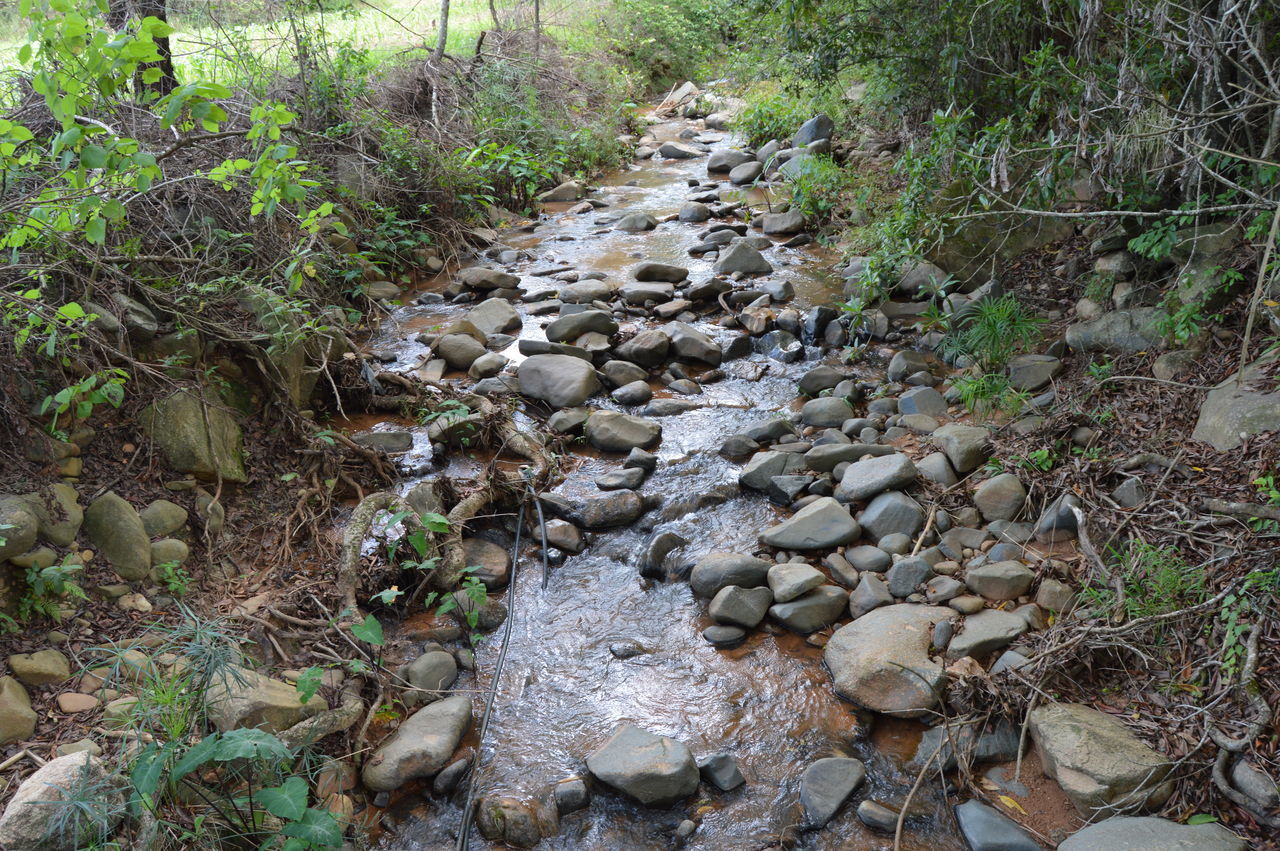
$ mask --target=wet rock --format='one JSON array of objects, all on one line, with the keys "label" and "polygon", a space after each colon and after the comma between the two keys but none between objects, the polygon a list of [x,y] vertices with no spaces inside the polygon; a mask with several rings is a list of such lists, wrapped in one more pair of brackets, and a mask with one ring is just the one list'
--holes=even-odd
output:
[{"label": "wet rock", "polygon": [[635,267],[633,274],[634,279],[641,282],[664,282],[677,284],[685,280],[688,276],[688,269],[680,266],[656,262],[644,262]]},{"label": "wet rock", "polygon": [[0,678],[0,745],[28,739],[34,734],[37,717],[31,706],[29,695],[20,683],[14,677],[4,676]]},{"label": "wet rock", "polygon": [[768,571],[767,580],[775,601],[781,603],[793,600],[824,583],[826,578],[821,572],[807,564],[799,563],[785,563],[772,566]]},{"label": "wet rock", "polygon": [[831,396],[812,399],[805,403],[801,411],[801,419],[804,424],[819,427],[832,427],[839,428],[845,420],[853,417],[853,410],[848,401],[843,398]]},{"label": "wet rock", "polygon": [[1143,743],[1114,717],[1080,704],[1053,703],[1036,708],[1030,712],[1029,727],[1046,774],[1058,782],[1083,817],[1106,816],[1118,810],[1160,807],[1172,792],[1172,782],[1165,781],[1172,766],[1169,760]]},{"label": "wet rock", "polygon": [[699,223],[707,221],[711,218],[711,210],[704,204],[696,202],[687,202],[680,209],[678,213],[678,220],[682,222],[691,223]]},{"label": "wet rock", "polygon": [[831,757],[818,760],[806,768],[801,777],[800,790],[800,802],[804,813],[803,828],[807,830],[816,830],[827,824],[865,779],[865,768],[860,760],[843,757]]},{"label": "wet rock", "polygon": [[889,364],[886,377],[892,382],[901,382],[908,376],[921,371],[929,372],[931,365],[930,359],[924,353],[908,350],[901,350],[894,355]]},{"label": "wet rock", "polygon": [[718,623],[739,626],[749,629],[756,627],[763,620],[773,601],[773,595],[768,587],[743,588],[735,585],[729,585],[718,591],[709,606],[708,613]]},{"label": "wet rock", "polygon": [[1186,851],[1246,851],[1248,844],[1221,824],[1186,825],[1155,817],[1115,816],[1086,827],[1059,844],[1059,851],[1170,851],[1177,848]]},{"label": "wet rock", "polygon": [[518,848],[532,848],[542,840],[542,833],[536,809],[532,804],[514,797],[490,795],[478,800],[476,806],[476,824],[482,836],[487,840]]},{"label": "wet rock", "polygon": [[809,475],[773,476],[765,491],[770,500],[781,505],[790,505],[799,498],[814,481],[814,477]]},{"label": "wet rock", "polygon": [[955,814],[962,833],[973,851],[1040,851],[1041,846],[1014,822],[997,810],[976,800],[971,800],[955,807]]},{"label": "wet rock", "polygon": [[783,476],[801,473],[805,468],[804,456],[794,453],[771,451],[757,453],[743,467],[738,479],[740,486],[762,491],[767,489],[774,476]]},{"label": "wet rock", "polygon": [[834,472],[843,464],[851,464],[868,455],[876,456],[892,454],[896,451],[889,447],[858,443],[846,443],[835,442],[816,446],[804,454],[805,465],[814,472]]},{"label": "wet rock", "polygon": [[595,483],[600,490],[637,489],[642,485],[645,479],[645,474],[643,470],[633,468],[629,469],[614,470],[601,475],[595,479]]},{"label": "wet rock", "polygon": [[545,402],[553,407],[562,408],[578,406],[602,388],[595,371],[589,362],[568,355],[556,354],[539,354],[527,358],[518,366],[518,376],[522,394]]},{"label": "wet rock", "polygon": [[833,585],[822,585],[796,599],[783,603],[776,603],[769,608],[769,615],[794,631],[806,634],[825,628],[840,618],[845,611],[849,600],[849,593],[843,589]]},{"label": "wet rock", "polygon": [[973,495],[974,503],[987,521],[1011,520],[1019,514],[1026,500],[1026,490],[1017,476],[1011,473],[1002,473],[980,484]]},{"label": "wet rock", "polygon": [[610,452],[627,452],[634,448],[649,448],[661,440],[662,428],[659,424],[643,418],[611,411],[597,411],[588,418],[583,429],[588,443],[598,449]]},{"label": "wet rock", "polygon": [[931,442],[940,448],[956,472],[963,474],[971,472],[984,464],[990,456],[989,443],[989,433],[983,428],[953,424],[947,424],[938,429],[930,435]]},{"label": "wet rock", "polygon": [[757,180],[764,171],[764,167],[762,163],[756,161],[752,161],[741,164],[732,169],[729,173],[729,179],[732,184],[737,185],[743,185],[750,184]]},{"label": "wet rock", "polygon": [[657,220],[649,214],[638,212],[632,212],[624,215],[613,224],[615,230],[627,232],[642,232],[654,230],[657,226]]},{"label": "wet rock", "polygon": [[711,338],[686,323],[680,322],[671,322],[661,328],[670,339],[671,347],[679,360],[701,362],[713,366],[719,366],[723,358],[721,349]]},{"label": "wet rock", "polygon": [[808,371],[799,381],[798,388],[801,393],[807,396],[816,397],[824,390],[832,389],[849,376],[846,372],[830,366],[820,365]]},{"label": "wet rock", "polygon": [[622,360],[609,360],[604,363],[601,370],[608,382],[615,386],[620,388],[626,385],[637,382],[646,383],[648,378],[648,373],[638,365]]},{"label": "wet rock", "polygon": [[948,407],[945,399],[938,391],[931,387],[918,387],[903,393],[898,399],[898,409],[901,414],[921,414],[936,418],[947,416]]},{"label": "wet rock", "polygon": [[732,149],[721,149],[713,152],[710,156],[707,163],[707,170],[709,174],[728,173],[738,166],[755,161],[755,157],[744,151]]},{"label": "wet rock", "polygon": [[140,413],[140,421],[147,435],[161,452],[172,469],[208,480],[221,479],[229,482],[244,483],[247,479],[244,465],[241,429],[232,415],[220,406],[204,404],[195,394],[185,391],[177,391],[162,400],[147,407]]},{"label": "wet rock", "polygon": [[93,501],[85,512],[83,530],[89,539],[106,558],[115,572],[125,581],[137,581],[147,577],[151,567],[151,543],[139,515],[128,502],[113,492],[109,491]]},{"label": "wet rock", "polygon": [[653,400],[640,411],[643,415],[651,417],[658,417],[675,416],[704,406],[700,403],[690,399],[659,398]]},{"label": "wet rock", "polygon": [[574,434],[580,432],[590,414],[588,408],[574,407],[555,412],[548,418],[547,425],[552,431],[564,434]]},{"label": "wet rock", "polygon": [[565,202],[575,201],[583,195],[583,186],[575,181],[567,181],[549,190],[542,192],[537,196],[537,200],[544,203]]},{"label": "wet rock", "polygon": [[546,532],[549,545],[568,553],[579,553],[586,547],[579,528],[564,520],[556,519],[547,521],[546,526]]},{"label": "wet rock", "polygon": [[404,677],[416,691],[409,692],[405,695],[406,703],[411,706],[427,703],[440,699],[457,678],[458,666],[453,654],[440,650],[424,653],[404,668]]},{"label": "wet rock", "polygon": [[867,500],[887,490],[901,490],[916,482],[918,472],[914,464],[903,452],[879,456],[869,455],[850,465],[845,472],[835,492],[836,499],[846,502],[859,502]]},{"label": "wet rock", "polygon": [[614,349],[618,357],[647,368],[654,368],[665,362],[671,345],[671,340],[665,332],[655,329],[640,331],[636,336]]},{"label": "wet rock", "polygon": [[730,791],[743,785],[745,780],[732,754],[722,752],[714,754],[699,761],[698,765],[702,779],[713,786],[722,791]]},{"label": "wet rock", "polygon": [[782,213],[766,213],[761,218],[762,229],[765,234],[772,235],[789,235],[801,232],[805,227],[805,219],[803,213],[798,209],[794,208]]},{"label": "wet rock", "polygon": [[723,275],[731,275],[737,273],[748,275],[763,274],[768,274],[773,271],[773,267],[758,250],[745,242],[738,242],[732,243],[721,251],[713,267],[715,273]]},{"label": "wet rock", "polygon": [[470,698],[465,696],[452,696],[433,703],[411,715],[375,753],[363,768],[362,779],[367,789],[376,792],[392,792],[411,779],[431,777],[448,763],[471,723],[472,705]]},{"label": "wet rock", "polygon": [[586,808],[589,804],[590,798],[587,786],[583,779],[578,777],[574,777],[560,781],[555,785],[553,795],[557,810],[561,817]]},{"label": "wet rock", "polygon": [[859,803],[857,810],[857,816],[862,823],[873,829],[886,833],[895,832],[899,814],[899,812],[876,801],[866,799]]},{"label": "wet rock", "polygon": [[831,497],[820,497],[783,522],[761,533],[760,540],[767,545],[781,549],[796,550],[829,549],[856,540],[860,533],[860,527],[845,507]]},{"label": "wet rock", "polygon": [[618,324],[608,312],[600,310],[587,310],[564,315],[548,324],[544,330],[548,341],[554,342],[572,342],[585,334],[593,332],[607,336],[617,333]]},{"label": "wet rock", "polygon": [[671,301],[674,295],[674,284],[658,282],[641,282],[622,286],[617,292],[626,305],[643,306],[648,303],[663,304]]},{"label": "wet rock", "polygon": [[873,573],[864,573],[850,595],[849,608],[851,617],[856,620],[871,611],[880,607],[894,604],[894,598],[883,578]]},{"label": "wet rock", "polygon": [[992,609],[986,609],[965,619],[962,632],[951,639],[947,651],[947,659],[953,660],[968,656],[980,658],[1009,645],[1028,630],[1028,624],[1024,618],[1015,613]]},{"label": "wet rock", "polygon": [[[9,800],[0,819],[0,845],[13,851],[36,849],[43,851],[73,851],[96,843],[102,837],[90,834],[100,830],[103,836],[110,835],[124,815],[125,805],[123,785],[110,782],[108,768],[91,753],[79,752],[51,759],[23,781]],[[93,799],[95,816],[102,818],[102,823],[85,824],[85,833],[77,835],[74,828],[84,823],[79,818],[63,818],[68,808],[57,806],[62,801],[82,802]]]},{"label": "wet rock", "polygon": [[516,276],[498,270],[480,267],[470,267],[459,271],[456,278],[465,286],[475,289],[487,290],[496,289],[512,289],[519,285],[520,279]]},{"label": "wet rock", "polygon": [[698,768],[688,748],[676,740],[650,733],[632,725],[623,725],[599,748],[587,758],[588,771],[599,781],[634,798],[644,805],[657,807],[668,806],[691,795],[697,788],[699,777]]},{"label": "wet rock", "polygon": [[355,436],[352,441],[366,448],[388,453],[399,453],[411,450],[413,446],[413,433],[406,431],[396,430],[388,431],[371,432]]},{"label": "wet rock", "polygon": [[479,538],[465,538],[461,543],[467,565],[479,568],[468,575],[478,577],[488,589],[493,590],[507,586],[510,576],[511,558],[507,548]]},{"label": "wet rock", "polygon": [[757,348],[768,357],[783,363],[792,363],[797,362],[804,357],[804,347],[794,335],[786,331],[780,330],[774,330],[763,335],[758,341]]},{"label": "wet rock", "polygon": [[641,644],[637,641],[629,639],[611,642],[609,646],[609,652],[615,659],[624,660],[647,654],[649,651]]},{"label": "wet rock", "polygon": [[726,587],[732,585],[744,588],[755,588],[765,585],[771,563],[745,554],[725,552],[707,554],[695,564],[690,575],[690,585],[695,594],[704,597],[713,597]]},{"label": "wet rock", "polygon": [[917,588],[935,575],[931,565],[924,558],[913,557],[899,559],[887,572],[885,578],[890,592],[894,597],[904,598],[916,592]]},{"label": "wet rock", "polygon": [[465,334],[448,334],[439,338],[435,344],[435,351],[451,369],[459,371],[467,371],[475,361],[486,353],[486,349],[482,343]]},{"label": "wet rock", "polygon": [[522,326],[521,316],[506,299],[492,298],[482,302],[467,313],[465,318],[486,336],[497,333],[518,332]]},{"label": "wet rock", "polygon": [[653,473],[657,469],[658,461],[657,456],[640,448],[632,448],[624,462],[624,468],[630,469],[634,468],[642,470],[647,474]]},{"label": "wet rock", "polygon": [[875,609],[835,631],[824,650],[824,658],[833,678],[836,692],[842,697],[874,711],[904,717],[915,717],[925,714],[936,704],[945,675],[942,665],[928,656],[935,623],[956,616],[949,609],[925,605],[897,604]]},{"label": "wet rock", "polygon": [[575,503],[575,515],[583,527],[594,530],[629,525],[641,517],[645,510],[644,502],[637,492],[630,490],[618,490],[599,496],[583,498]]},{"label": "wet rock", "polygon": [[607,301],[613,295],[613,288],[608,282],[597,280],[587,280],[565,285],[559,288],[558,293],[559,301],[566,304],[589,304],[595,301]]},{"label": "wet rock", "polygon": [[690,159],[704,156],[703,152],[689,146],[675,142],[669,141],[663,143],[658,147],[657,152],[660,156],[669,159]]},{"label": "wet rock", "polygon": [[15,677],[26,686],[40,686],[60,684],[71,678],[70,662],[63,653],[55,649],[46,649],[27,654],[15,654],[8,657],[8,664]]},{"label": "wet rock", "polygon": [[1043,543],[1050,543],[1073,539],[1078,535],[1078,522],[1075,512],[1080,506],[1079,499],[1073,494],[1067,493],[1055,499],[1046,507],[1034,528],[1034,538]]},{"label": "wet rock", "polygon": [[878,541],[891,534],[901,534],[913,537],[923,528],[925,517],[924,509],[913,499],[900,491],[890,491],[876,496],[867,506],[861,515],[861,524],[871,538]]},{"label": "wet rock", "polygon": [[745,640],[746,631],[739,627],[720,625],[713,625],[702,632],[703,638],[718,649],[730,649],[739,645]]},{"label": "wet rock", "polygon": [[509,361],[506,357],[495,352],[489,352],[478,357],[472,364],[468,370],[468,376],[474,379],[483,379],[495,377],[505,368]]},{"label": "wet rock", "polygon": [[966,575],[966,584],[969,589],[989,600],[999,601],[1016,599],[1026,593],[1034,579],[1034,573],[1024,565],[1016,561],[1008,560],[988,564],[969,570]]},{"label": "wet rock", "polygon": [[322,697],[315,695],[305,703],[301,702],[297,689],[291,684],[270,678],[252,669],[238,668],[212,683],[207,693],[206,702],[209,721],[220,732],[241,728],[256,728],[272,733],[278,733],[327,709],[328,705]]}]

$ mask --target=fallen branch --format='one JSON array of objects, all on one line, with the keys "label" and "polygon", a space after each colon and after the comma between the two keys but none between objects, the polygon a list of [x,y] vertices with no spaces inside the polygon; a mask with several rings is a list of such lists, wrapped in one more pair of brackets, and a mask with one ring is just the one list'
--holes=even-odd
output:
[{"label": "fallen branch", "polygon": [[1262,519],[1280,521],[1280,506],[1274,506],[1248,503],[1234,502],[1213,498],[1201,498],[1198,503],[1200,509],[1208,512],[1252,519]]}]

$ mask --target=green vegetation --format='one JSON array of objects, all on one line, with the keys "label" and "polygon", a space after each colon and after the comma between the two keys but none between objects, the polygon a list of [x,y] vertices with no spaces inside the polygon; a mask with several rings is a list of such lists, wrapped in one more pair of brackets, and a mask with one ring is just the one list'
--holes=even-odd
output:
[{"label": "green vegetation", "polygon": [[1127,620],[1169,613],[1201,602],[1208,597],[1204,567],[1190,565],[1176,548],[1155,546],[1135,539],[1118,557],[1114,568],[1123,594],[1119,596],[1114,588],[1096,586],[1085,589],[1083,593],[1087,605],[1097,614],[1107,617],[1118,609],[1120,616]]}]

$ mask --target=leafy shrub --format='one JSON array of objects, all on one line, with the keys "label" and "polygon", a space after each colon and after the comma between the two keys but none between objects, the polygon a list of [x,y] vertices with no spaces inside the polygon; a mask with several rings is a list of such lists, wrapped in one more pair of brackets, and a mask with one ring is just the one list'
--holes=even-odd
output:
[{"label": "leafy shrub", "polygon": [[628,64],[647,76],[652,84],[660,85],[700,78],[711,62],[721,55],[723,43],[731,38],[734,21],[747,10],[733,0],[614,0],[614,8],[605,32],[612,33],[614,48]]},{"label": "leafy shrub", "polygon": [[1011,293],[998,298],[981,300],[973,305],[972,312],[963,318],[943,339],[941,347],[946,354],[965,357],[987,373],[1002,369],[1014,355],[1032,346],[1041,339],[1044,320],[1030,311]]},{"label": "leafy shrub", "polygon": [[789,95],[772,83],[763,83],[748,90],[746,94],[747,105],[733,122],[734,129],[744,136],[748,144],[758,146],[773,140],[788,139],[811,114],[808,101]]}]

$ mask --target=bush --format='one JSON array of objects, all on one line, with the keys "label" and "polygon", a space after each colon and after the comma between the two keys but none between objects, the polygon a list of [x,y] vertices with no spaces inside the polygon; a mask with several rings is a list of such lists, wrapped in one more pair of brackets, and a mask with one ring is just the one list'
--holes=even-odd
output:
[{"label": "bush", "polygon": [[658,86],[703,77],[713,61],[722,56],[724,43],[732,39],[737,17],[746,11],[733,0],[614,0],[613,12],[606,27],[615,49],[629,65],[645,76],[653,86]]}]

